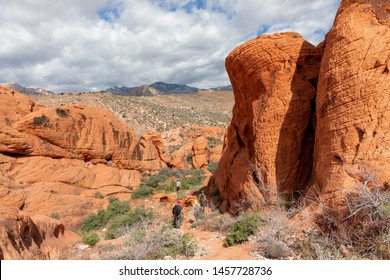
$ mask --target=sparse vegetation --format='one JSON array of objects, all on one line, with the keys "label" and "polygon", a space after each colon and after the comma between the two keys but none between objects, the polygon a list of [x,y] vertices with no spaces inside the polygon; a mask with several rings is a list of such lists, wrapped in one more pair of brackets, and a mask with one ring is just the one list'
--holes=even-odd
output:
[{"label": "sparse vegetation", "polygon": [[176,186],[175,182],[178,177],[181,181],[182,185],[181,190],[186,190],[197,187],[201,186],[203,182],[204,178],[203,174],[203,170],[190,169],[188,170],[176,170],[168,168],[164,168],[158,173],[147,178],[142,178],[142,183],[140,188],[132,193],[132,198],[146,197],[151,195],[155,189],[159,191],[164,191],[167,193],[176,191]]},{"label": "sparse vegetation", "polygon": [[209,148],[213,148],[219,145],[222,145],[223,143],[224,142],[219,139],[214,137],[208,136],[210,137],[207,137],[208,142],[208,146]]},{"label": "sparse vegetation", "polygon": [[98,229],[104,226],[107,226],[106,239],[112,239],[118,237],[122,232],[123,234],[123,229],[141,221],[148,221],[153,218],[153,214],[151,210],[142,207],[130,208],[129,202],[116,200],[114,198],[110,203],[106,210],[99,210],[97,214],[89,214],[84,220],[80,228],[81,232],[87,233]]},{"label": "sparse vegetation", "polygon": [[104,197],[101,192],[97,191],[95,194],[95,198],[98,199],[103,199]]},{"label": "sparse vegetation", "polygon": [[134,199],[136,199],[144,197],[150,197],[153,193],[154,188],[149,186],[141,185],[139,188],[133,191],[131,197]]},{"label": "sparse vegetation", "polygon": [[244,213],[238,221],[232,225],[226,238],[226,245],[231,246],[243,243],[243,242],[248,241],[248,237],[256,233],[260,226],[260,221],[261,223],[260,216],[256,213]]},{"label": "sparse vegetation", "polygon": [[208,170],[212,173],[214,173],[216,170],[219,164],[219,162],[209,162],[208,166]]},{"label": "sparse vegetation", "polygon": [[84,243],[88,245],[93,246],[99,242],[100,240],[99,236],[96,232],[92,231],[88,232],[83,235],[83,243]]},{"label": "sparse vegetation", "polygon": [[113,239],[123,235],[125,229],[137,223],[144,221],[150,221],[153,217],[153,212],[149,209],[141,207],[134,208],[136,209],[131,209],[127,212],[117,216],[113,217],[111,221],[108,224],[108,228],[106,234],[106,239]]},{"label": "sparse vegetation", "polygon": [[56,212],[52,212],[54,213],[51,213],[50,217],[54,219],[59,220],[60,218],[60,214]]},{"label": "sparse vegetation", "polygon": [[156,231],[151,229],[157,226],[155,225],[150,225],[142,222],[135,224],[127,229],[123,239],[123,244],[119,250],[111,255],[109,259],[121,259],[138,260],[163,259],[166,257],[170,257],[175,258],[179,256],[189,257],[194,256],[197,250],[197,243],[187,234],[172,228],[172,222],[168,220],[165,224],[159,226]]}]

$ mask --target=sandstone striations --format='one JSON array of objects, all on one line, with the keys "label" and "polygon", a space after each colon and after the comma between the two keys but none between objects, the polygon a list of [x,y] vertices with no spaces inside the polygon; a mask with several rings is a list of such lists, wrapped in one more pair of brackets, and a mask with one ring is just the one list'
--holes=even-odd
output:
[{"label": "sandstone striations", "polygon": [[30,214],[10,206],[0,205],[0,259],[50,259],[57,255],[70,244],[77,242],[79,238],[76,234],[70,231],[59,221],[43,216],[34,214]]},{"label": "sandstone striations", "polygon": [[343,1],[336,16],[334,24],[326,38],[326,46],[319,76],[317,99],[317,120],[315,154],[315,174],[319,191],[327,198],[332,198],[337,192],[342,193],[345,188],[350,188],[356,184],[355,180],[365,180],[367,175],[362,173],[377,173],[380,177],[379,183],[390,180],[390,133],[389,129],[390,117],[390,22],[390,1],[356,1]]},{"label": "sandstone striations", "polygon": [[238,47],[230,53],[226,60],[226,68],[233,86],[235,101],[232,122],[228,129],[223,156],[215,176],[209,182],[209,192],[217,188],[224,199],[223,208],[233,211],[244,206],[255,208],[257,204],[274,203],[276,194],[289,197],[310,193],[321,196],[329,203],[337,203],[337,192],[341,193],[359,183],[367,173],[378,174],[380,179],[377,183],[389,182],[390,176],[389,163],[390,147],[388,142],[390,83],[389,66],[390,60],[389,1],[343,0],[333,26],[324,43],[315,48],[306,42],[296,32],[261,36]]},{"label": "sandstone striations", "polygon": [[224,153],[216,175],[211,184],[218,186],[221,194],[226,199],[224,207],[228,209],[238,207],[238,204],[247,201],[255,202],[258,198],[262,200],[274,195],[277,191],[290,193],[299,185],[305,184],[309,180],[312,162],[311,155],[314,144],[314,131],[312,123],[312,111],[316,90],[316,86],[322,53],[321,49],[316,48],[307,42],[298,33],[284,33],[286,34],[263,35],[240,46],[230,53],[226,60],[226,67],[233,86],[235,97],[235,105],[233,109],[233,118],[228,130]]}]

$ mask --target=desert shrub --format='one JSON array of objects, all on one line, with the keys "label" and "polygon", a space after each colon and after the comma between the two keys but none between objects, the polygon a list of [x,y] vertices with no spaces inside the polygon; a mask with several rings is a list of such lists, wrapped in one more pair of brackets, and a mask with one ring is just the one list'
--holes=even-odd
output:
[{"label": "desert shrub", "polygon": [[81,231],[86,232],[94,230],[105,225],[107,220],[106,219],[104,210],[100,209],[97,214],[90,214],[84,219],[82,225],[81,223],[80,229]]},{"label": "desert shrub", "polygon": [[139,188],[132,192],[131,198],[136,199],[144,197],[149,197],[153,194],[154,188],[152,187],[141,185]]},{"label": "desert shrub", "polygon": [[110,219],[119,215],[122,215],[130,211],[130,206],[129,202],[125,201],[120,201],[117,199],[110,199],[110,202],[106,210],[100,209],[97,214],[90,214],[84,219],[82,225],[81,223],[80,230],[83,232],[88,232],[99,228],[105,226]]},{"label": "desert shrub", "polygon": [[387,254],[383,252],[383,241],[385,236],[390,234],[390,218],[388,215],[388,205],[390,202],[388,193],[382,191],[382,187],[378,186],[369,188],[364,183],[363,187],[359,187],[355,188],[354,192],[347,194],[345,199],[347,207],[346,212],[339,209],[331,209],[324,206],[322,213],[316,215],[314,220],[320,228],[322,235],[332,240],[336,247],[343,245],[349,247],[355,257],[376,259],[381,258]]},{"label": "desert shrub", "polygon": [[95,194],[95,198],[98,199],[103,199],[104,197],[101,192],[97,191]]},{"label": "desert shrub", "polygon": [[51,213],[50,217],[57,220],[60,219],[60,214],[58,212],[54,212],[52,213]]},{"label": "desert shrub", "polygon": [[171,178],[177,178],[181,176],[180,171],[168,168],[161,169],[158,173],[153,175],[148,178],[142,178],[141,182],[142,182],[141,186],[143,185],[148,187],[155,188],[162,188],[167,181]]},{"label": "desert shrub", "polygon": [[244,213],[241,218],[241,219],[232,225],[226,238],[226,244],[227,246],[231,246],[243,243],[243,242],[247,241],[249,236],[254,234],[259,229],[261,220],[259,216],[255,213]]},{"label": "desert shrub", "polygon": [[203,183],[204,178],[205,178],[203,174],[204,171],[200,169],[199,170],[195,169],[188,169],[190,170],[183,171],[183,176],[186,178],[182,180],[182,189],[186,190],[189,189],[193,188],[197,186],[201,186]]},{"label": "desert shrub", "polygon": [[265,253],[268,258],[277,259],[284,257],[287,251],[286,251],[284,243],[278,240],[272,238],[268,238],[265,248]]},{"label": "desert shrub", "polygon": [[165,184],[165,190],[164,188],[165,193],[171,193],[176,191],[176,185],[175,181],[170,181],[172,182],[167,182],[169,183]]},{"label": "desert shrub", "polygon": [[192,165],[193,161],[193,153],[188,153],[186,159],[188,163]]},{"label": "desert shrub", "polygon": [[124,229],[130,227],[135,224],[139,222],[150,220],[153,218],[153,212],[149,209],[141,207],[136,208],[131,210],[125,213],[114,217],[110,222],[106,234],[106,239],[113,239],[123,234]]},{"label": "desert shrub", "polygon": [[197,244],[189,235],[177,230],[173,228],[171,219],[166,219],[168,220],[154,231],[150,229],[156,228],[156,224],[148,224],[144,222],[134,224],[134,225],[126,229],[126,233],[123,237],[123,243],[120,249],[116,251],[112,256],[108,255],[109,259],[132,260],[149,260],[162,259],[167,256],[175,257],[180,256],[190,257],[196,254]]},{"label": "desert shrub", "polygon": [[219,162],[209,162],[208,169],[211,173],[214,173],[216,170],[219,164]]},{"label": "desert shrub", "polygon": [[88,245],[93,246],[99,242],[100,240],[100,239],[97,233],[93,231],[92,231],[85,233],[82,240],[84,241],[82,242]]},{"label": "desert shrub", "polygon": [[144,197],[150,197],[155,189],[169,193],[176,191],[176,182],[175,184],[177,178],[184,178],[180,180],[182,184],[181,190],[187,190],[202,185],[204,179],[203,170],[197,170],[193,169],[185,170],[176,170],[168,168],[164,168],[158,173],[153,175],[148,178],[143,178],[141,186],[137,190],[133,191],[132,196],[133,199]]},{"label": "desert shrub", "polygon": [[219,139],[214,137],[208,136],[210,137],[207,137],[208,142],[208,146],[209,148],[213,148],[219,145],[224,144],[222,143],[224,142]]},{"label": "desert shrub", "polygon": [[105,219],[108,220],[115,216],[124,214],[130,211],[130,204],[128,201],[112,200],[110,204],[108,206],[105,212]]},{"label": "desert shrub", "polygon": [[234,220],[231,215],[226,213],[214,221],[210,230],[213,231],[228,232],[234,222]]},{"label": "desert shrub", "polygon": [[192,240],[190,236],[174,229],[168,228],[161,228],[163,229],[153,235],[147,244],[148,246],[152,245],[148,254],[148,259],[161,259],[167,256],[176,257],[180,255],[188,257],[192,256],[196,253],[197,247],[196,241]]}]

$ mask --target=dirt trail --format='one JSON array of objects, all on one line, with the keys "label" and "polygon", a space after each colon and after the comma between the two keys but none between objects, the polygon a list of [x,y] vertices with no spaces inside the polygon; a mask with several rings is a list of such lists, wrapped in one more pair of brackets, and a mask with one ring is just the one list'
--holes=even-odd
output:
[{"label": "dirt trail", "polygon": [[192,212],[188,209],[183,224],[180,229],[184,232],[189,234],[197,241],[199,252],[195,259],[204,260],[248,260],[252,259],[250,255],[251,249],[251,245],[247,243],[230,247],[225,247],[225,236],[220,233],[200,230],[196,228],[191,228],[190,220],[193,219]]}]

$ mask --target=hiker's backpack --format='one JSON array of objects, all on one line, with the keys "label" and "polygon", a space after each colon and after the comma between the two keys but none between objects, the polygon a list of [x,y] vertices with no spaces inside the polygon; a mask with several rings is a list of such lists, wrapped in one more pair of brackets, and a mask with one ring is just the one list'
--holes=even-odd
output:
[{"label": "hiker's backpack", "polygon": [[172,211],[175,216],[179,216],[181,214],[182,208],[180,205],[175,205]]}]

